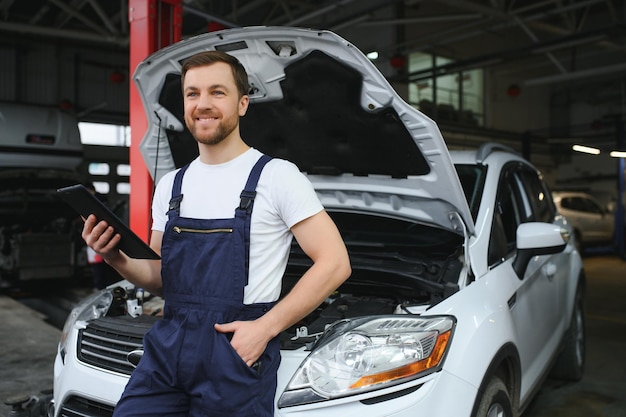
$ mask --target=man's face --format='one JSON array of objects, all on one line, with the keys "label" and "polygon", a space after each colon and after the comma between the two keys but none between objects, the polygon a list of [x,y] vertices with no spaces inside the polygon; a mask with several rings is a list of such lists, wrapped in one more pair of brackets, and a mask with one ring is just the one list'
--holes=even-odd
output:
[{"label": "man's face", "polygon": [[239,117],[244,115],[248,106],[248,96],[239,97],[230,65],[219,62],[211,65],[189,69],[185,75],[183,88],[184,104],[184,116],[186,125],[192,134],[199,143],[210,145],[216,145],[234,133],[238,135]]}]

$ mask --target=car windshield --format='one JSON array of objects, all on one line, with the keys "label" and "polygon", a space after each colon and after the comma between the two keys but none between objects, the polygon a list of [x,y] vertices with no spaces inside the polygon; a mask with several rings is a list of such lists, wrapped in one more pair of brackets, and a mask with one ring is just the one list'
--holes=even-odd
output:
[{"label": "car windshield", "polygon": [[483,192],[484,182],[486,174],[486,167],[477,165],[465,164],[457,164],[455,167],[468,204],[473,218],[475,221],[477,216]]}]

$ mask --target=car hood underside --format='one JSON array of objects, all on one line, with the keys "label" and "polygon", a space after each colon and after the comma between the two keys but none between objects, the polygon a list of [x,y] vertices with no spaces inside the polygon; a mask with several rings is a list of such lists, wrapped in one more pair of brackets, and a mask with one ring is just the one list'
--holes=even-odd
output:
[{"label": "car hood underside", "polygon": [[401,99],[371,62],[352,45],[331,32],[289,28],[256,27],[229,30],[197,36],[157,52],[139,65],[134,76],[146,108],[150,126],[141,144],[142,153],[156,181],[166,172],[183,165],[198,155],[197,144],[184,125],[180,73],[181,62],[195,53],[205,50],[222,50],[238,58],[248,72],[251,86],[249,110],[241,120],[241,135],[248,144],[269,155],[290,160],[310,176],[323,176],[326,183],[336,181],[338,185],[348,177],[382,177],[403,180],[398,187],[414,197],[444,202],[446,213],[453,207],[471,232],[474,228],[466,201],[443,139],[435,123]]}]

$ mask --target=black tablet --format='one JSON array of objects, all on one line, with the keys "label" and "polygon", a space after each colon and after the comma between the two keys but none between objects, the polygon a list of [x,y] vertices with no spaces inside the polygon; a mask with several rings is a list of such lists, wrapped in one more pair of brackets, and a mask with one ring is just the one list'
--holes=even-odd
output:
[{"label": "black tablet", "polygon": [[118,217],[107,207],[91,192],[81,184],[78,184],[56,190],[58,196],[72,207],[81,216],[86,219],[90,214],[94,214],[99,221],[104,220],[111,226],[122,236],[118,248],[131,258],[148,259],[160,259],[159,255],[145,242],[138,236]]}]

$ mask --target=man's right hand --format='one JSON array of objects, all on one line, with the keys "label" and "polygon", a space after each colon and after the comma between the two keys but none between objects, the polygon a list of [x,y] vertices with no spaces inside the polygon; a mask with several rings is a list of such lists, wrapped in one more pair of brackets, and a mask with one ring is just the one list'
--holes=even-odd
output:
[{"label": "man's right hand", "polygon": [[121,238],[120,234],[116,233],[113,227],[108,225],[107,221],[102,221],[98,222],[96,217],[92,213],[85,221],[81,235],[87,245],[108,262],[120,256],[120,252],[118,246]]},{"label": "man's right hand", "polygon": [[[145,289],[154,294],[161,295],[162,291],[161,266],[161,260],[138,259],[130,258],[117,248],[122,236],[104,221],[98,221],[96,217],[92,213],[85,221],[82,233],[81,235],[85,242],[123,277],[137,286]],[[162,237],[163,233],[158,231],[153,231],[151,238],[151,246],[156,253],[160,254]]]}]

